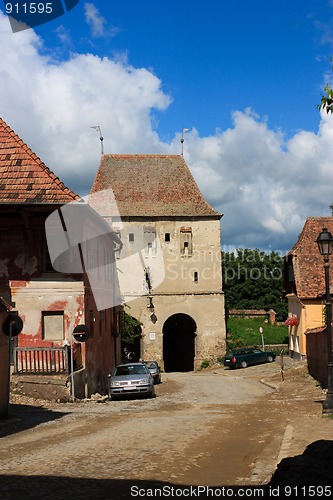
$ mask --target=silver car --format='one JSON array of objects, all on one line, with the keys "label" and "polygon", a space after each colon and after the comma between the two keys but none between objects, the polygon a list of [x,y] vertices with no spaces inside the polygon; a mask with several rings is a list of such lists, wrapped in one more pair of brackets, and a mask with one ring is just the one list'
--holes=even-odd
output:
[{"label": "silver car", "polygon": [[147,366],[143,363],[125,363],[117,366],[109,377],[109,399],[113,400],[123,398],[132,395],[139,395],[149,397],[155,397],[154,381]]},{"label": "silver car", "polygon": [[161,373],[160,368],[157,362],[155,361],[144,361],[144,362],[148,368],[154,380],[154,384],[160,384],[161,382]]}]

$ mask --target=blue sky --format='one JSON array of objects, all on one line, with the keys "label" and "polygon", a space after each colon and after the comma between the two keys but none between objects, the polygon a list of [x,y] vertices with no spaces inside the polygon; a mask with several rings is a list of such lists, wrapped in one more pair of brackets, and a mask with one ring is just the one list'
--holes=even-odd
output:
[{"label": "blue sky", "polygon": [[82,1],[69,13],[47,24],[13,34],[6,16],[0,14],[0,115],[68,186],[81,195],[88,191],[99,163],[100,143],[97,132],[89,127],[100,124],[106,153],[180,153],[180,132],[185,127],[191,129],[185,136],[184,156],[201,190],[209,202],[222,213],[222,242],[224,249],[239,247],[259,248],[284,252],[295,243],[307,216],[330,215],[329,205],[333,202],[333,120],[316,109],[326,80],[331,76],[330,58],[333,53],[333,0],[278,1],[261,0],[228,2],[222,0],[196,1],[98,0],[89,2]]}]

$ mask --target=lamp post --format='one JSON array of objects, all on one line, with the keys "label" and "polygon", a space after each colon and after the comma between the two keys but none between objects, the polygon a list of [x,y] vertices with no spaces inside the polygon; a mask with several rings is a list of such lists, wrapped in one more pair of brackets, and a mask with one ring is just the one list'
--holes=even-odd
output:
[{"label": "lamp post", "polygon": [[322,410],[323,414],[333,414],[333,370],[332,347],[332,329],[331,325],[332,321],[332,306],[330,297],[329,262],[329,258],[332,252],[333,246],[333,237],[327,228],[323,228],[316,241],[321,255],[322,255],[324,260],[325,282],[326,314],[327,349],[328,351],[327,355],[328,361],[328,379],[327,386],[328,388],[326,398],[323,403],[323,408]]}]

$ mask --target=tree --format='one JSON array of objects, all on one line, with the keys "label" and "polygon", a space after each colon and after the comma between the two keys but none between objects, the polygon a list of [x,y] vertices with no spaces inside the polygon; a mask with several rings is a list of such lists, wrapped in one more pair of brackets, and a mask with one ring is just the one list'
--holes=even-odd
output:
[{"label": "tree", "polygon": [[229,252],[222,252],[223,278],[223,288],[225,293],[227,309],[263,309],[267,310],[272,309],[277,313],[277,320],[281,321],[284,320],[287,314],[287,305],[282,296],[283,257],[275,252],[268,253],[255,249],[237,249],[237,253]]},{"label": "tree", "polygon": [[[333,113],[333,91],[328,82],[324,88],[325,93],[326,91],[326,95],[322,95],[321,98],[321,104],[317,105],[318,110],[326,110],[327,114],[329,113]],[[331,215],[333,216],[333,202],[329,207],[331,211]],[[332,65],[333,60],[331,56],[330,60],[331,62],[331,68],[333,71],[333,63]]]},{"label": "tree", "polygon": [[122,342],[127,345],[134,345],[139,337],[140,338],[142,330],[141,327],[142,323],[141,323],[135,318],[130,315],[124,311],[122,335],[121,336]]},{"label": "tree", "polygon": [[318,110],[324,109],[327,113],[332,113],[333,111],[333,91],[328,83],[323,90],[326,92],[326,96],[322,95],[321,100],[321,104],[317,105]]},{"label": "tree", "polygon": [[[333,91],[328,82],[324,88],[325,93],[326,91],[326,95],[322,95],[321,98],[321,103],[317,105],[317,109],[322,110],[326,110],[327,113],[332,113],[333,111]],[[330,56],[331,68],[333,72],[333,58],[331,57]]]}]

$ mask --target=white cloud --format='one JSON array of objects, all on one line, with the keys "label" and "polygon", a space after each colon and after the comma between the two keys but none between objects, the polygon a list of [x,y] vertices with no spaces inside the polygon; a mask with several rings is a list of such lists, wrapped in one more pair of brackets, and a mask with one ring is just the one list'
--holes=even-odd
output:
[{"label": "white cloud", "polygon": [[85,18],[86,22],[90,28],[92,36],[95,38],[114,36],[119,30],[115,27],[108,28],[107,21],[100,13],[96,6],[92,3],[88,2],[84,4],[84,8]]},{"label": "white cloud", "polygon": [[[74,54],[66,61],[56,62],[43,54],[43,41],[30,29],[13,35],[8,29],[8,20],[0,11],[0,39],[1,47],[0,74],[1,116],[62,180],[72,189],[82,195],[86,194],[94,177],[100,158],[100,143],[98,133],[89,127],[100,124],[104,140],[105,153],[180,153],[180,134],[176,135],[171,143],[162,142],[154,126],[154,112],[167,110],[172,100],[163,90],[161,80],[146,68],[134,68],[124,59],[102,58],[92,54]],[[333,118],[325,113],[318,115],[318,132],[300,131],[287,141],[281,132],[270,129],[266,120],[259,117],[250,109],[233,112],[233,125],[227,130],[218,130],[210,137],[200,137],[199,127],[193,128],[185,135],[184,156],[206,199],[224,215],[222,222],[222,242],[233,247],[256,247],[277,250],[287,250],[294,244],[307,216],[330,214],[329,206],[333,201]],[[98,24],[99,14],[91,11],[89,23],[102,34],[104,23]]]},{"label": "white cloud", "polygon": [[[1,95],[7,98],[2,100],[1,115],[8,123],[48,165],[58,175],[75,190],[88,189],[98,165],[100,153],[100,142],[96,132],[90,128],[99,122],[103,133],[106,152],[154,152],[168,149],[168,145],[163,145],[152,127],[151,114],[154,110],[164,110],[172,100],[161,90],[161,81],[147,69],[131,67],[125,60],[113,60],[88,54],[73,54],[69,60],[57,63],[40,54],[39,50],[43,48],[42,42],[31,29],[14,35],[10,33],[1,35],[0,86]],[[0,30],[9,21],[0,13]]]},{"label": "white cloud", "polygon": [[333,120],[332,116],[323,115],[318,133],[303,131],[297,132],[289,141],[285,141],[280,131],[270,130],[265,120],[263,121],[249,109],[242,112],[238,111],[233,114],[233,127],[225,131],[217,131],[214,136],[201,139],[197,131],[190,132],[185,143],[185,155],[198,182],[210,203],[225,215],[222,220],[222,237],[230,246],[269,248],[283,251],[288,249],[295,243],[307,216],[330,215],[329,205],[333,200],[331,187],[333,182]]},{"label": "white cloud", "polygon": [[87,24],[90,26],[93,37],[99,37],[104,35],[105,31],[106,20],[100,14],[98,10],[93,3],[85,3],[84,5],[85,17]]}]

